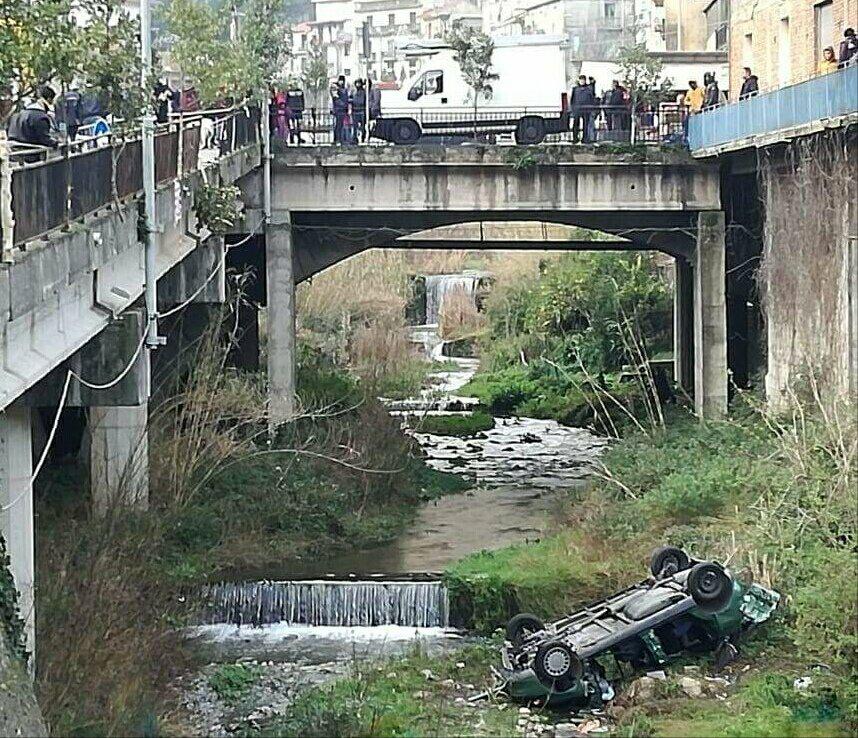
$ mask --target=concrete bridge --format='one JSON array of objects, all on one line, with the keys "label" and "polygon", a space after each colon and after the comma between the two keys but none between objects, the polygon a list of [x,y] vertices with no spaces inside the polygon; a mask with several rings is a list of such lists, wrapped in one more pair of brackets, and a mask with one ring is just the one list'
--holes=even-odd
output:
[{"label": "concrete bridge", "polygon": [[[274,151],[268,209],[261,147],[255,134],[222,152],[204,174],[178,165],[158,180],[156,241],[158,246],[159,310],[163,315],[182,306],[187,313],[224,299],[224,240],[201,229],[193,213],[195,191],[203,180],[239,184],[246,204],[245,219],[231,239],[258,233],[228,255],[232,263],[252,263],[266,274],[259,301],[268,306],[269,419],[275,426],[295,412],[295,284],[367,248],[422,248],[655,249],[676,257],[677,297],[675,310],[678,380],[693,393],[700,415],[723,414],[727,401],[724,225],[717,166],[680,153],[651,150],[626,154],[561,147],[441,147],[281,148]],[[146,505],[148,470],[146,428],[151,366],[158,353],[142,350],[143,251],[136,228],[140,194],[131,182],[123,198],[110,198],[45,230],[31,219],[28,234],[4,245],[8,261],[0,265],[0,511],[0,521],[32,635],[34,574],[33,555],[32,477],[45,438],[35,445],[37,409],[45,409],[53,416],[58,406],[88,407],[91,488],[95,512],[113,503]],[[608,233],[603,241],[569,240],[567,224]],[[548,223],[526,238],[512,237],[497,224]],[[27,199],[14,202],[16,212],[25,212]]]},{"label": "concrete bridge", "polygon": [[[341,148],[278,148],[273,161],[270,217],[264,227],[268,339],[269,411],[272,422],[282,422],[294,412],[294,284],[367,248],[532,248],[578,250],[605,248],[661,251],[676,257],[677,303],[675,311],[677,378],[694,396],[698,413],[716,415],[726,411],[727,395],[724,216],[721,211],[719,170],[715,164],[696,161],[683,152],[653,149],[628,155],[566,147],[462,147],[449,148],[391,147]],[[601,242],[571,240],[563,229],[546,230],[541,238],[525,241],[488,239],[462,241],[443,228],[457,224],[495,224],[526,221],[577,226],[598,230],[616,238]],[[246,230],[264,221],[261,174],[255,173],[240,182],[248,206]]]}]

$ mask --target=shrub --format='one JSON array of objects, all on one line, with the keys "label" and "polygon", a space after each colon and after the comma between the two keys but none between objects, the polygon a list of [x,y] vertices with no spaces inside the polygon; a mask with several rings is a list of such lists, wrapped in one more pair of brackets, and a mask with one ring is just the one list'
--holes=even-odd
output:
[{"label": "shrub", "polygon": [[209,685],[219,698],[228,703],[237,703],[246,697],[259,678],[261,673],[260,669],[251,665],[242,663],[220,665],[208,678]]}]

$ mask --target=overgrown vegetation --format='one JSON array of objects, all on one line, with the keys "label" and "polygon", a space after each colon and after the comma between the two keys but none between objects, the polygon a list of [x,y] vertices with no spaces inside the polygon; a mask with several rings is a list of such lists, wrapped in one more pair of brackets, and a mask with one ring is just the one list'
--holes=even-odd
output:
[{"label": "overgrown vegetation", "polygon": [[210,675],[208,681],[209,685],[219,698],[228,703],[235,703],[240,701],[248,695],[251,689],[260,677],[261,671],[258,666],[242,663],[222,664]]},{"label": "overgrown vegetation", "polygon": [[428,415],[412,418],[412,427],[419,432],[437,435],[467,437],[492,429],[495,425],[495,418],[484,411],[475,411],[467,414],[459,413],[444,415]]},{"label": "overgrown vegetation", "polygon": [[539,275],[498,285],[486,302],[488,328],[481,346],[483,371],[462,392],[479,397],[493,414],[553,418],[570,425],[592,425],[613,436],[624,426],[660,425],[662,421],[658,393],[669,381],[652,373],[648,359],[668,348],[670,333],[669,290],[656,273],[652,262],[642,254],[606,253],[571,253],[545,264]]},{"label": "overgrown vegetation", "polygon": [[491,683],[490,665],[495,661],[495,649],[487,645],[474,645],[440,658],[430,658],[418,649],[412,654],[394,661],[378,663],[355,663],[353,675],[330,686],[311,690],[292,703],[285,717],[273,721],[252,735],[271,736],[301,736],[305,738],[344,738],[354,736],[460,736],[470,734],[474,721],[482,721],[484,735],[509,735],[514,733],[517,711],[488,710],[484,704],[469,709],[455,703],[456,684],[470,684],[472,691],[487,688]]},{"label": "overgrown vegetation", "polygon": [[19,612],[18,603],[19,596],[9,569],[9,558],[6,552],[5,541],[0,535],[0,637],[5,637],[5,641],[11,653],[23,661],[27,660],[26,639],[24,629],[24,624]]},{"label": "overgrown vegetation", "polygon": [[[855,558],[858,437],[853,409],[817,404],[798,405],[790,416],[774,417],[749,408],[737,409],[734,419],[703,424],[691,417],[673,417],[664,429],[632,435],[614,446],[606,455],[598,483],[569,505],[564,525],[542,542],[469,556],[447,571],[448,582],[467,623],[487,633],[502,624],[512,612],[523,610],[551,618],[641,576],[649,550],[665,543],[682,546],[700,556],[728,561],[735,572],[747,568],[755,578],[785,595],[775,621],[747,647],[756,658],[763,690],[747,684],[737,697],[738,711],[706,703],[663,714],[657,704],[626,734],[762,736],[847,734],[858,725],[856,694],[851,684],[856,670],[858,603],[854,594],[858,571]],[[818,662],[827,665],[815,679],[818,687],[807,700],[784,687],[784,678],[773,674],[803,674]],[[800,728],[810,713],[816,727]]]},{"label": "overgrown vegetation", "polygon": [[226,367],[221,327],[213,326],[186,364],[194,369],[173,386],[158,388],[164,399],[150,412],[150,511],[136,512],[115,506],[102,517],[90,517],[85,477],[75,463],[40,477],[37,492],[39,538],[51,544],[38,547],[39,652],[37,673],[40,702],[55,735],[152,733],[164,684],[185,664],[177,630],[192,608],[186,598],[204,578],[234,569],[278,566],[306,555],[318,559],[352,547],[367,547],[387,541],[400,532],[421,500],[464,488],[465,480],[426,468],[415,445],[360,382],[317,353],[306,351],[298,372],[302,414],[268,444],[261,379]]}]

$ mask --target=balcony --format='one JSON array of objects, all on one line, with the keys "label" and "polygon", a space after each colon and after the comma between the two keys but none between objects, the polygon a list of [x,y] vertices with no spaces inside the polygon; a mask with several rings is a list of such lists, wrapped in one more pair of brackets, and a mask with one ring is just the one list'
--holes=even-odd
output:
[{"label": "balcony", "polygon": [[840,125],[848,116],[858,116],[858,63],[849,67],[802,82],[757,95],[751,98],[708,110],[690,117],[688,135],[690,149],[695,156],[705,156],[748,147],[764,145],[795,136],[808,134],[832,125]]}]

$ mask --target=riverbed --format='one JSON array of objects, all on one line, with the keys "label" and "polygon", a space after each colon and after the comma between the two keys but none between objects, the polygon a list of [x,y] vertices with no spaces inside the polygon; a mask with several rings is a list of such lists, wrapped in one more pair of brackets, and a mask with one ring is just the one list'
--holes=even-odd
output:
[{"label": "riverbed", "polygon": [[[606,442],[585,430],[561,426],[554,421],[512,417],[498,419],[495,428],[468,438],[436,436],[409,429],[433,468],[467,475],[475,481],[471,490],[432,501],[421,508],[412,525],[390,544],[325,560],[292,562],[265,576],[274,582],[231,583],[217,591],[221,606],[211,622],[188,632],[200,659],[208,665],[178,682],[183,725],[196,734],[227,735],[252,721],[282,711],[296,692],[344,676],[356,659],[369,660],[406,653],[417,645],[433,654],[460,647],[468,636],[449,628],[449,612],[436,598],[447,598],[441,581],[431,582],[450,564],[472,553],[539,539],[551,524],[558,504],[573,490],[586,483]],[[442,369],[432,375],[419,397],[388,403],[390,412],[399,416],[471,411],[476,401],[460,393],[479,366],[475,359],[446,358]],[[266,676],[243,705],[224,705],[208,683],[221,664],[251,663]],[[439,358],[437,341],[430,350]]]}]

